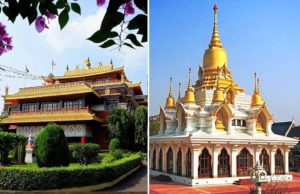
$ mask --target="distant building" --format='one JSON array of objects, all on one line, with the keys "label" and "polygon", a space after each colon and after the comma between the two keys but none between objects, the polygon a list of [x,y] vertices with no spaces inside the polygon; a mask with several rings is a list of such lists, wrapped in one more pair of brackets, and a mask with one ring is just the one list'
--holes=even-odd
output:
[{"label": "distant building", "polygon": [[294,138],[298,140],[300,140],[300,126],[297,126],[294,120],[294,118],[292,121],[284,122],[279,122],[275,123],[272,125],[272,129],[273,133],[280,135],[282,135],[288,137]]},{"label": "distant building", "polygon": [[84,61],[86,68],[79,68],[79,66],[72,70],[68,66],[63,76],[55,76],[52,74],[44,78],[44,84],[40,86],[21,88],[17,93],[10,95],[7,87],[4,96],[4,108],[3,112],[7,117],[0,120],[0,123],[8,128],[12,132],[23,134],[28,138],[30,134],[33,138],[46,124],[54,122],[60,124],[63,128],[69,143],[77,143],[94,142],[100,144],[102,149],[107,149],[107,129],[108,123],[107,118],[112,108],[118,106],[124,107],[129,110],[134,109],[140,105],[147,105],[147,96],[143,94],[140,83],[134,83],[128,80],[124,71],[124,67],[114,68],[112,61],[107,66],[100,63],[96,66],[92,67],[88,58]]}]

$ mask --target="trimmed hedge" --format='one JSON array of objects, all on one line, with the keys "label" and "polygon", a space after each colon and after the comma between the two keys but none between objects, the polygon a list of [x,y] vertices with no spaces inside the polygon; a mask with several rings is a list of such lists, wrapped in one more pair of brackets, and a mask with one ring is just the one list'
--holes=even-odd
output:
[{"label": "trimmed hedge", "polygon": [[76,187],[86,186],[99,184],[112,181],[136,167],[140,165],[141,161],[141,157],[137,154],[132,154],[134,155],[106,164],[92,164],[87,166],[65,167],[43,168],[30,168],[14,166],[10,167],[0,167],[0,189],[7,190],[35,190],[56,189]]},{"label": "trimmed hedge", "polygon": [[109,150],[110,152],[114,152],[116,149],[120,149],[120,143],[119,139],[115,138],[114,138],[110,140],[109,146]]},{"label": "trimmed hedge", "polygon": [[99,158],[98,155],[100,152],[100,145],[91,143],[86,143],[88,144],[77,144],[73,145],[72,150],[72,157],[74,157],[79,164],[84,165],[95,162],[99,162]]}]

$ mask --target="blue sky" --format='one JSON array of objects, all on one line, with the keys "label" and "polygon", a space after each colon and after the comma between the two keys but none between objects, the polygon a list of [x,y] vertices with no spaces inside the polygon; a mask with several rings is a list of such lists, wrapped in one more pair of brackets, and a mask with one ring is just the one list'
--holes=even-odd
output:
[{"label": "blue sky", "polygon": [[243,0],[239,1],[233,0],[204,0],[172,1],[150,0],[150,7],[150,81],[150,115],[158,114],[160,105],[164,105],[169,85],[169,77],[173,75],[173,86],[176,99],[178,92],[178,81],[182,82],[181,95],[187,89],[188,67],[192,67],[192,79],[194,84],[197,78],[198,65],[202,65],[204,51],[208,46],[212,32],[213,20],[213,5],[215,1],[218,5],[218,23],[221,41],[228,53],[228,63],[234,79],[241,87],[245,88],[247,94],[253,94],[253,73],[257,72],[260,79],[261,94],[276,122],[289,120],[294,116],[296,121],[300,121],[300,78],[299,74],[300,70],[299,56],[300,46],[299,36],[300,32],[300,1],[294,0],[284,1],[280,0],[266,1],[255,0],[249,1]]},{"label": "blue sky", "polygon": [[[128,79],[135,82],[142,81],[142,88],[144,93],[147,93],[147,80],[148,58],[148,44],[145,44],[143,48],[141,47],[136,50],[124,48],[119,52],[118,50],[104,49],[98,47],[98,45],[86,40],[90,35],[98,29],[100,25],[105,12],[105,6],[100,8],[96,5],[96,0],[91,1],[80,1],[81,8],[82,12],[81,16],[74,13],[70,14],[70,21],[64,29],[60,31],[57,19],[50,21],[49,29],[39,33],[35,30],[34,22],[30,27],[27,21],[23,21],[20,16],[15,23],[11,24],[3,14],[0,15],[0,21],[7,26],[7,31],[13,38],[13,50],[0,56],[0,64],[10,66],[24,71],[26,65],[32,74],[43,76],[47,76],[51,71],[51,62],[53,59],[56,64],[54,71],[54,75],[63,75],[66,69],[67,63],[71,69],[74,69],[78,63],[83,68],[83,59],[89,56],[92,66],[98,65],[96,63],[102,61],[103,64],[108,64],[112,57],[115,68],[124,65]],[[17,92],[20,87],[41,85],[43,81],[36,81],[20,79],[13,79],[0,76],[0,93],[4,94],[4,86],[9,85],[10,94]],[[0,109],[2,110],[4,100],[0,100]]]}]

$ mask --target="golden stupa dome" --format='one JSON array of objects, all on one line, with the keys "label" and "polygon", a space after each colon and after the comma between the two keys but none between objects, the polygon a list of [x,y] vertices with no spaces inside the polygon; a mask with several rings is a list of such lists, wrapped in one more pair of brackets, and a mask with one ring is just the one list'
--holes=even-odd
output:
[{"label": "golden stupa dome", "polygon": [[166,100],[166,103],[165,108],[175,108],[175,101],[173,96],[172,87],[172,76],[170,79],[170,89],[169,94]]},{"label": "golden stupa dome", "polygon": [[209,46],[209,48],[205,50],[204,56],[203,59],[203,65],[204,69],[208,70],[217,69],[218,67],[222,67],[224,64],[227,68],[227,55],[226,51],[222,46],[218,32],[217,19],[217,12],[218,8],[216,4],[215,4],[213,9],[214,11],[214,23],[212,35],[211,40]]},{"label": "golden stupa dome", "polygon": [[261,106],[265,103],[264,102],[260,94],[259,87],[259,79],[256,78],[256,73],[254,74],[255,76],[255,81],[254,94],[252,96],[251,106]]},{"label": "golden stupa dome", "polygon": [[196,103],[194,90],[191,83],[191,68],[189,68],[189,78],[187,91],[185,93],[185,103],[195,103],[195,101]]},{"label": "golden stupa dome", "polygon": [[219,86],[219,78],[217,81],[217,87],[215,91],[214,92],[213,98],[213,102],[223,102],[224,100],[224,95],[223,90],[222,92]]}]

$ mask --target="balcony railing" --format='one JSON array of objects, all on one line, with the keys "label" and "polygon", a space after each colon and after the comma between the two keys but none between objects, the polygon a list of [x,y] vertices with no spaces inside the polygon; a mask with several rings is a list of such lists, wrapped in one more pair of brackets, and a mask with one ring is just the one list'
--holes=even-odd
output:
[{"label": "balcony railing", "polygon": [[52,115],[56,114],[73,113],[87,113],[87,112],[92,114],[92,113],[89,107],[83,107],[81,108],[70,108],[66,109],[66,108],[54,110],[46,110],[28,111],[17,111],[11,112],[9,116],[12,117],[32,116],[37,115]]}]

